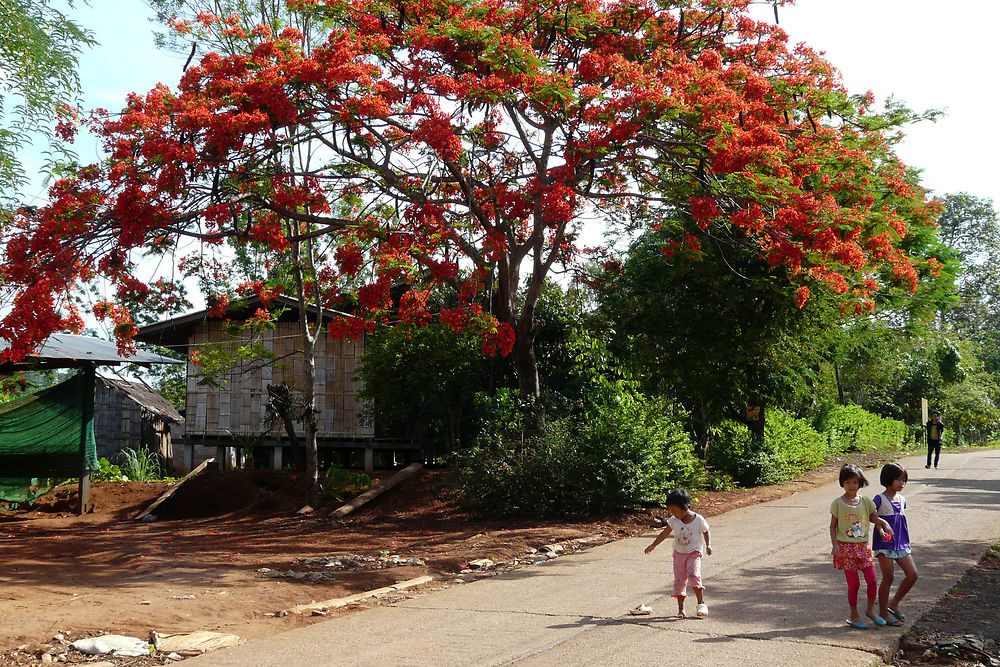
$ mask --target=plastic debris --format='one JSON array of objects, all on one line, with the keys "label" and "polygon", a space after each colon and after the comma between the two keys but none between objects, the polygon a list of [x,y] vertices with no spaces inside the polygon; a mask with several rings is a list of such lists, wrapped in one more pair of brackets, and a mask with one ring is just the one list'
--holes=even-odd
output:
[{"label": "plastic debris", "polygon": [[146,656],[150,654],[149,642],[138,638],[111,634],[74,641],[71,645],[74,649],[89,655],[100,655],[111,654],[115,656],[130,657]]}]

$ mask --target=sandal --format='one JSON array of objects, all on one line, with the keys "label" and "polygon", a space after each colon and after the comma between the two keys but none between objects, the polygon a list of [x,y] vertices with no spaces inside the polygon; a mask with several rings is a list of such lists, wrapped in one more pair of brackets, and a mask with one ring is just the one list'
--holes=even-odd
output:
[{"label": "sandal", "polygon": [[867,629],[870,627],[866,623],[859,621],[853,621],[848,619],[844,622],[849,626],[853,628],[862,629]]},{"label": "sandal", "polygon": [[887,612],[894,617],[899,621],[905,621],[906,616],[898,611],[893,609],[887,608]]}]

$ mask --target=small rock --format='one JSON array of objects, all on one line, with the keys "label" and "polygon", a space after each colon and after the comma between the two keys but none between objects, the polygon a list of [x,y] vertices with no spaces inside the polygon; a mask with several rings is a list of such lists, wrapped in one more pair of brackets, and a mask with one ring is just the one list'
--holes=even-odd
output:
[{"label": "small rock", "polygon": [[491,568],[495,565],[493,560],[486,558],[481,559],[470,560],[469,564],[470,568],[478,570],[485,570]]},{"label": "small rock", "polygon": [[166,658],[172,660],[182,660],[183,656],[175,652],[172,652],[168,654],[167,653]]},{"label": "small rock", "polygon": [[282,610],[275,613],[275,617],[284,617],[288,616],[289,611],[285,610]]},{"label": "small rock", "polygon": [[315,609],[311,612],[312,617],[313,616],[327,616],[328,612],[323,610]]},{"label": "small rock", "polygon": [[143,605],[150,605],[152,604],[151,601],[145,600],[146,601],[142,601],[138,604]]},{"label": "small rock", "polygon": [[41,656],[41,662],[46,663],[50,663],[54,661],[54,657],[51,655],[47,653],[46,653]]},{"label": "small rock", "polygon": [[65,638],[63,634],[57,634],[53,636],[53,641],[56,641],[61,643],[65,642]]},{"label": "small rock", "polygon": [[311,506],[307,505],[299,509],[296,513],[299,515],[303,515],[308,514],[313,512],[314,510]]}]

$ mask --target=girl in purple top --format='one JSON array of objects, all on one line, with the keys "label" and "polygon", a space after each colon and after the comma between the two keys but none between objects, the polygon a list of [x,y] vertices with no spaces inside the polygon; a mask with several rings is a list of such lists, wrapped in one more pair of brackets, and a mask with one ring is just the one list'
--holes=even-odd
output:
[{"label": "girl in purple top", "polygon": [[[909,478],[906,471],[900,464],[890,463],[882,467],[879,480],[886,490],[874,498],[878,516],[890,525],[892,534],[890,540],[884,540],[877,532],[873,538],[872,549],[878,560],[882,574],[882,581],[879,587],[879,598],[880,616],[885,619],[889,625],[900,626],[905,617],[899,610],[899,603],[918,579],[918,573],[911,554],[907,520],[905,515],[906,501],[900,493]],[[898,563],[906,576],[890,601],[889,596],[894,574],[894,563]]]}]

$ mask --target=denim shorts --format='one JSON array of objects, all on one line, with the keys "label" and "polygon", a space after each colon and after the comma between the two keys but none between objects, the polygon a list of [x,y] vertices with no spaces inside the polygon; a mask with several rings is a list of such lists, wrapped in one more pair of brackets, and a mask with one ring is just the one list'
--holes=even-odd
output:
[{"label": "denim shorts", "polygon": [[894,560],[910,555],[911,551],[908,547],[907,549],[893,550],[881,549],[874,551],[874,556],[883,555]]}]

